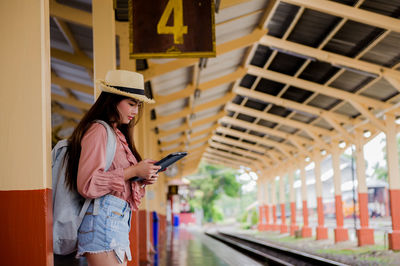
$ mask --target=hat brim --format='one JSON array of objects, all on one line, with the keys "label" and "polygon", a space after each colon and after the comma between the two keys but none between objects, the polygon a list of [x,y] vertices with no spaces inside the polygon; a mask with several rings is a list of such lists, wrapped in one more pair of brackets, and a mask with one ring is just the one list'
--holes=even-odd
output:
[{"label": "hat brim", "polygon": [[135,94],[122,91],[115,88],[107,85],[104,80],[98,80],[99,86],[102,91],[111,93],[124,96],[138,100],[146,103],[153,104],[156,102],[154,100],[149,98],[144,95]]}]

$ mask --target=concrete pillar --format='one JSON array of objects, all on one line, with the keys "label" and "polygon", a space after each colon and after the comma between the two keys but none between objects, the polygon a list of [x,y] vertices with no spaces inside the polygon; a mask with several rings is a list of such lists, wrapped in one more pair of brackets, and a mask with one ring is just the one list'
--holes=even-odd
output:
[{"label": "concrete pillar", "polygon": [[282,174],[279,178],[279,186],[280,190],[279,195],[280,199],[281,217],[280,233],[286,233],[288,232],[288,228],[286,222],[285,202],[285,195],[284,178]]},{"label": "concrete pillar", "polygon": [[395,116],[387,113],[386,116],[386,125],[387,129],[386,134],[387,161],[388,169],[389,194],[390,202],[390,210],[392,221],[392,233],[389,233],[389,249],[394,250],[400,250],[400,209],[398,205],[400,201],[400,187],[399,164],[397,142],[396,133],[397,133],[395,120]]},{"label": "concrete pillar", "polygon": [[[139,245],[138,243],[139,249],[139,264],[147,263],[149,260],[149,254],[150,248],[149,243],[151,243],[151,232],[150,207],[149,190],[152,191],[151,185],[146,188],[146,193],[139,208],[139,224],[134,226],[138,226],[139,230]],[[136,147],[144,160],[146,158],[151,158],[151,141],[147,141],[150,139],[149,131],[150,133],[149,121],[150,123],[150,107],[148,104],[144,104],[142,117],[139,122],[135,127],[135,143]],[[152,192],[150,194],[154,194]],[[137,241],[136,239],[133,241]]]},{"label": "concrete pillar", "polygon": [[374,230],[369,227],[368,198],[368,191],[366,183],[366,178],[365,174],[366,168],[363,149],[364,145],[363,141],[363,133],[358,131],[355,139],[356,153],[356,166],[358,185],[358,203],[359,207],[360,227],[357,231],[358,246],[370,245],[374,245]]},{"label": "concrete pillar", "polygon": [[263,231],[265,227],[264,208],[264,188],[262,184],[262,180],[258,178],[257,183],[257,196],[258,200],[259,218],[258,225],[257,227],[259,231]]},{"label": "concrete pillar", "polygon": [[0,164],[2,171],[0,179],[0,209],[3,217],[0,221],[0,256],[2,265],[53,265],[52,221],[51,158],[51,140],[50,69],[49,0],[37,1],[22,0],[18,1],[0,1],[0,32],[2,37],[0,55],[0,70],[2,74],[0,94],[0,119],[1,123],[0,154]]},{"label": "concrete pillar", "polygon": [[291,170],[288,175],[289,189],[290,204],[291,214],[290,231],[290,235],[293,236],[295,235],[295,231],[299,229],[299,228],[296,223],[296,195],[294,187],[294,178],[295,172],[292,170]]},{"label": "concrete pillar", "polygon": [[340,156],[341,152],[338,145],[339,145],[337,141],[332,141],[332,159],[334,175],[334,179],[335,201],[336,223],[336,227],[334,230],[335,238],[335,242],[348,241],[348,230],[343,227],[344,222],[342,201],[341,190],[341,177],[340,160]]},{"label": "concrete pillar", "polygon": [[277,205],[276,192],[276,183],[275,176],[273,176],[273,177],[270,182],[271,182],[271,196],[272,214],[272,221],[271,230],[275,231],[278,230],[279,230],[279,226],[277,223],[277,218],[276,209]]},{"label": "concrete pillar", "polygon": [[270,214],[269,210],[270,202],[269,198],[270,196],[269,190],[268,181],[264,181],[263,183],[264,189],[264,209],[265,225],[264,230],[270,230],[271,225],[270,224]]},{"label": "concrete pillar", "polygon": [[[130,237],[130,245],[132,256],[132,261],[127,264],[132,265],[138,266],[139,264],[139,227],[139,223],[140,217],[145,220],[143,217],[143,213],[139,216],[140,210],[132,212]],[[119,52],[120,62],[120,69],[133,71],[137,71],[136,70],[135,60],[129,61],[129,32],[126,30],[120,32]],[[115,68],[113,64],[112,57],[111,55],[108,55],[108,61],[109,69]],[[98,76],[102,73],[107,71],[104,67],[104,69],[100,68],[103,66],[99,66],[94,69],[98,70],[97,75]],[[96,44],[96,47],[98,47],[97,51],[101,51],[101,44]],[[100,94],[98,90],[97,91],[95,87],[95,96]],[[100,35],[101,31],[96,31]],[[97,63],[101,62],[100,58]],[[102,55],[98,54],[99,58]],[[96,4],[96,8],[98,8],[97,3]],[[95,72],[95,77],[96,79],[96,70]],[[107,12],[106,10],[102,12]],[[113,34],[109,32],[108,34]],[[100,16],[95,17],[99,18]],[[95,3],[92,4],[95,5]],[[96,59],[96,54],[95,58]]]},{"label": "concrete pillar", "polygon": [[307,196],[307,194],[306,173],[304,164],[302,163],[300,166],[301,186],[302,197],[303,215],[303,226],[301,230],[302,236],[304,238],[313,236],[312,235],[312,231],[310,227],[309,226],[308,215]]},{"label": "concrete pillar", "polygon": [[316,240],[321,240],[328,239],[328,231],[324,224],[323,200],[322,195],[321,169],[321,156],[319,151],[317,151],[314,156],[314,161],[315,167],[314,169],[316,190],[317,206],[318,224],[316,230]]},{"label": "concrete pillar", "polygon": [[97,87],[96,80],[104,78],[108,70],[116,69],[116,43],[115,20],[115,11],[113,7],[113,0],[97,0],[92,2],[92,13],[93,35],[93,68],[94,72],[95,98],[100,94],[101,90]]}]

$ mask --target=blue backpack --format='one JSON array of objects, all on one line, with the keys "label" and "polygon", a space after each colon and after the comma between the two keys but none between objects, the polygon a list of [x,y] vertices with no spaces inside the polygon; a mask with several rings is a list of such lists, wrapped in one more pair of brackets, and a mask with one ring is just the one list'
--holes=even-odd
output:
[{"label": "blue backpack", "polygon": [[[81,202],[82,197],[76,191],[72,192],[68,189],[65,183],[65,172],[66,164],[64,164],[64,159],[68,145],[68,141],[64,139],[58,142],[52,151],[52,181],[53,203],[53,253],[61,255],[67,255],[77,250],[77,236],[80,225],[92,199],[86,199],[83,206]],[[99,120],[94,121],[101,124],[106,128],[107,132],[106,157],[106,161],[105,172],[109,169],[114,158],[116,147],[116,138],[113,130],[106,122]]]}]

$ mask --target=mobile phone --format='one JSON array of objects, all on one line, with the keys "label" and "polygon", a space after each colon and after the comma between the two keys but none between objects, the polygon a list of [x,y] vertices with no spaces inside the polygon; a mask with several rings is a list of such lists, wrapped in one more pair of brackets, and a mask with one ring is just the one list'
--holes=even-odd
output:
[{"label": "mobile phone", "polygon": [[[168,155],[159,161],[155,163],[155,165],[159,165],[162,167],[156,172],[164,171],[167,167],[186,156],[187,154],[187,152],[176,152]],[[140,181],[144,180],[144,178],[138,177],[134,177],[130,180],[135,181]]]}]

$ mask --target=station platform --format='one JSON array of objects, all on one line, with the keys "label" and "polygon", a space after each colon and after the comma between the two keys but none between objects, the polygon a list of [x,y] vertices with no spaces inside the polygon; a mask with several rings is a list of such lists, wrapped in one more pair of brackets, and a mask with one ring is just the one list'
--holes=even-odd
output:
[{"label": "station platform", "polygon": [[[168,226],[166,232],[159,242],[158,254],[149,257],[149,262],[141,262],[140,266],[201,266],[205,265],[210,266],[216,266],[237,265],[256,266],[263,265],[226,245],[204,234],[203,229],[197,226],[188,226],[182,225],[179,227],[172,227]],[[55,256],[54,266],[87,266],[86,258],[74,259],[73,255],[69,256]]]},{"label": "station platform", "polygon": [[250,258],[222,243],[210,237],[205,235],[202,228],[194,226],[181,226],[177,228],[168,227],[167,230],[166,235],[160,243],[159,250],[159,258],[155,260],[154,265],[167,266],[184,266],[188,265],[192,266],[203,265],[211,266],[234,265],[263,265],[258,262]]}]

